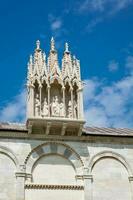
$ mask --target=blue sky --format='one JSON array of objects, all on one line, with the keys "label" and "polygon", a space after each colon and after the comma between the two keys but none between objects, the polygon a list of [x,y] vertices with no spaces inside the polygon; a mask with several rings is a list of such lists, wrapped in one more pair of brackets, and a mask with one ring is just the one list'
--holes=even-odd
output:
[{"label": "blue sky", "polygon": [[28,1],[6,0],[1,2],[0,11],[0,67],[1,71],[0,84],[0,121],[21,122],[25,121],[25,91],[27,64],[30,54],[34,52],[35,43],[38,38],[41,42],[41,46],[48,55],[50,39],[54,35],[60,60],[64,49],[64,42],[68,42],[72,53],[80,59],[81,63],[82,78],[85,83],[84,95],[85,115],[88,126],[126,127],[133,128],[133,40],[133,0],[66,0],[62,1],[56,0],[52,0],[46,1],[42,0],[34,1],[36,0]]}]

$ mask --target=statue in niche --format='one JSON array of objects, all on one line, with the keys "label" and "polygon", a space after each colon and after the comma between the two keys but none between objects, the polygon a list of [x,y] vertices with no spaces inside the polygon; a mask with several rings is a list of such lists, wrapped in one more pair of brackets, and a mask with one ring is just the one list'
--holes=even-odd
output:
[{"label": "statue in niche", "polygon": [[43,116],[48,116],[48,104],[46,98],[44,98],[43,108],[42,113]]},{"label": "statue in niche", "polygon": [[35,116],[39,116],[40,114],[40,103],[39,96],[40,95],[36,94],[35,103]]},{"label": "statue in niche", "polygon": [[62,101],[60,104],[60,117],[64,117],[65,115],[65,110],[64,103]]},{"label": "statue in niche", "polygon": [[59,105],[58,98],[56,95],[54,98],[53,96],[53,100],[51,106],[51,112],[52,116],[59,116],[60,114],[60,109]]},{"label": "statue in niche", "polygon": [[72,118],[73,116],[72,108],[72,104],[71,100],[69,100],[68,105],[68,118]]},{"label": "statue in niche", "polygon": [[77,118],[78,117],[78,113],[77,104],[76,100],[74,100],[74,118]]}]

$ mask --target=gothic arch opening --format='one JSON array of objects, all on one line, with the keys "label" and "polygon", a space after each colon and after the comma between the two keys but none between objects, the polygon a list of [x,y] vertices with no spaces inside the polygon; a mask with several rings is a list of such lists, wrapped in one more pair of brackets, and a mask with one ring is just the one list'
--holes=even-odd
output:
[{"label": "gothic arch opening", "polygon": [[125,167],[120,161],[113,157],[103,157],[99,159],[98,160],[98,161],[94,163],[92,170],[93,180],[93,200],[98,200],[96,199],[103,200],[127,200],[131,200],[131,196],[130,185],[128,178],[128,173]]}]

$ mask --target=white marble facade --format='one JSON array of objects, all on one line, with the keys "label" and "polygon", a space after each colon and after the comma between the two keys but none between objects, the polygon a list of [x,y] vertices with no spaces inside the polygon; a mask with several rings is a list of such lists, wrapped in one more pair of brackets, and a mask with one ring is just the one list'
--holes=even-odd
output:
[{"label": "white marble facade", "polygon": [[51,40],[50,52],[47,61],[45,54],[40,47],[40,43],[41,42],[37,41],[35,51],[33,56],[30,56],[30,59],[28,65],[27,90],[28,88],[27,107],[27,118],[37,118],[54,117],[74,119],[83,119],[83,101],[82,96],[83,88],[80,76],[80,64],[79,60],[77,60],[75,56],[72,57],[70,52],[68,48],[68,43],[65,44],[65,50],[63,54],[62,63],[62,69],[60,69],[58,58],[57,50],[55,48],[55,43],[53,37]]},{"label": "white marble facade", "polygon": [[133,138],[111,138],[113,137],[104,138],[102,143],[100,137],[92,137],[90,136],[86,137],[86,142],[84,142],[84,136],[76,137],[70,140],[65,137],[63,142],[58,136],[58,142],[56,136],[54,136],[52,141],[50,138],[46,140],[42,139],[39,140],[30,138],[31,139],[15,139],[14,137],[18,135],[24,137],[23,132],[19,133],[14,131],[12,138],[4,138],[0,140],[0,200],[44,200],[124,200],[133,200]]}]

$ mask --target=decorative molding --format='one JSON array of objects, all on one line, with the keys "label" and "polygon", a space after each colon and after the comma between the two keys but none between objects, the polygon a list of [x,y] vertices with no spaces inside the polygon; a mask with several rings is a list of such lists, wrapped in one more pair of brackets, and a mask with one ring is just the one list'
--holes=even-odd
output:
[{"label": "decorative molding", "polygon": [[26,173],[22,172],[17,172],[15,173],[16,177],[26,177]]},{"label": "decorative molding", "polygon": [[133,182],[133,176],[129,176],[128,178],[130,182]]},{"label": "decorative molding", "polygon": [[93,176],[91,175],[83,175],[83,179],[89,179],[93,181]]},{"label": "decorative molding", "polygon": [[84,186],[82,185],[53,185],[39,184],[25,184],[25,189],[42,189],[57,190],[84,190]]},{"label": "decorative molding", "polygon": [[90,179],[93,180],[93,176],[89,174],[90,175],[76,175],[76,177],[75,175],[76,179],[82,180],[86,179]]}]

